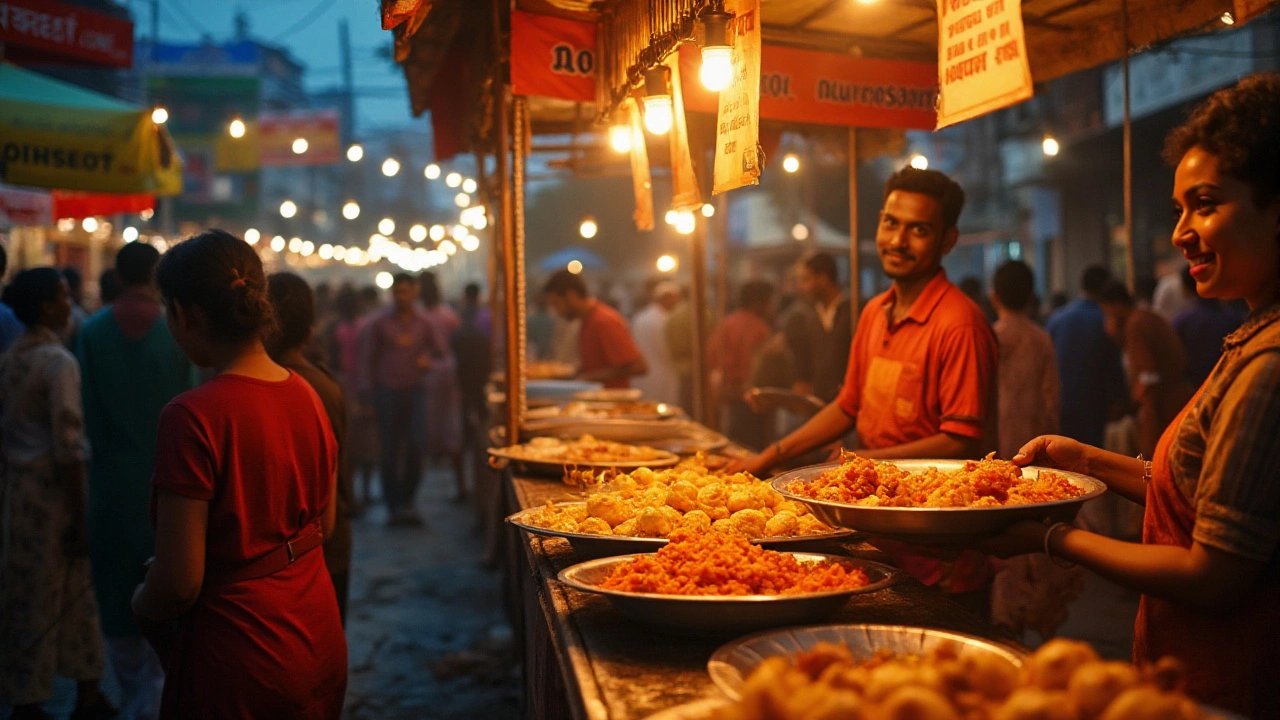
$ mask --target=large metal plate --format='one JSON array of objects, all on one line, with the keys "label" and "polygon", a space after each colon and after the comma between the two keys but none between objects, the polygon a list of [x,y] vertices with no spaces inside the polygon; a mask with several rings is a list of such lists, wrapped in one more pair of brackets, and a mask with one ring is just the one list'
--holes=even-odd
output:
[{"label": "large metal plate", "polygon": [[553,424],[530,424],[527,428],[529,436],[547,436],[567,438],[575,438],[587,433],[600,440],[642,444],[680,454],[692,454],[699,451],[708,452],[721,449],[730,443],[727,438],[692,421],[676,419],[653,420],[597,419],[566,419],[566,421]]},{"label": "large metal plate", "polygon": [[[531,459],[510,447],[489,447],[488,454],[492,457],[513,462],[523,471],[536,474],[563,475],[567,462]],[[658,455],[654,459],[618,462],[571,463],[572,467],[605,469],[632,470],[643,468],[661,468],[672,467],[680,462],[679,456],[666,450],[658,450]]]},{"label": "large metal plate", "polygon": [[598,586],[613,569],[636,558],[638,554],[592,560],[574,565],[561,571],[557,578],[563,583],[580,591],[604,595],[618,612],[646,625],[684,635],[712,636],[746,632],[763,628],[814,622],[834,614],[854,595],[880,591],[900,581],[906,575],[886,565],[839,556],[813,553],[790,553],[800,562],[810,564],[826,561],[833,561],[860,568],[868,575],[869,584],[859,589],[792,595],[710,596],[692,596],[637,593],[603,589]]},{"label": "large metal plate", "polygon": [[921,655],[945,642],[954,642],[962,646],[962,652],[976,652],[997,656],[1017,667],[1022,667],[1023,655],[1011,649],[977,637],[953,632],[908,626],[861,624],[850,624],[790,628],[760,633],[735,640],[719,648],[708,662],[708,672],[716,686],[734,701],[740,699],[743,685],[751,672],[769,656],[792,656],[821,642],[847,645],[854,658],[860,661],[871,659],[878,650],[887,649],[903,655]]},{"label": "large metal plate", "polygon": [[543,428],[553,428],[568,422],[579,422],[585,420],[611,420],[646,421],[676,419],[685,417],[683,410],[677,406],[663,403],[638,403],[621,403],[632,406],[625,415],[616,411],[619,403],[611,402],[576,401],[565,404],[531,409],[526,412],[523,426],[526,431]]},{"label": "large metal plate", "polygon": [[[1051,469],[1085,492],[1076,498],[1051,502],[1000,507],[966,508],[869,507],[817,500],[789,492],[784,488],[794,479],[810,484],[823,473],[837,467],[840,463],[830,463],[797,469],[777,476],[771,482],[773,488],[787,498],[806,505],[815,516],[834,527],[843,527],[890,539],[927,544],[965,544],[996,535],[1020,520],[1072,522],[1084,503],[1105,493],[1107,487],[1094,477]],[[946,471],[963,467],[964,460],[898,460],[891,463],[908,472],[922,472],[930,468]],[[1031,466],[1023,469],[1024,475],[1035,478],[1040,471],[1050,469]]]},{"label": "large metal plate", "polygon": [[[653,538],[576,533],[553,530],[534,525],[529,522],[529,517],[543,508],[538,507],[522,510],[505,518],[508,522],[530,533],[542,536],[563,538],[569,541],[575,552],[585,558],[604,558],[636,553],[653,552],[670,542],[665,538]],[[832,532],[799,536],[754,538],[751,542],[770,549],[781,550],[813,549],[829,541],[847,539],[855,534],[852,530],[835,528]],[[557,507],[569,505],[584,505],[584,502],[571,503],[556,503]]]}]

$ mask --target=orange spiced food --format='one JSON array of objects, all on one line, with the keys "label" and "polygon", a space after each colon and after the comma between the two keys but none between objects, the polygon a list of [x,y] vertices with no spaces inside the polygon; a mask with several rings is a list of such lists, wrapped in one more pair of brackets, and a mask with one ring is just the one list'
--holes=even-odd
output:
[{"label": "orange spiced food", "polygon": [[672,535],[669,543],[653,555],[642,556],[615,568],[601,584],[600,588],[627,592],[677,595],[713,595],[726,596],[803,594],[858,589],[870,582],[862,570],[835,562],[806,563],[789,554],[764,549],[735,534],[708,532],[697,534],[681,531]]}]

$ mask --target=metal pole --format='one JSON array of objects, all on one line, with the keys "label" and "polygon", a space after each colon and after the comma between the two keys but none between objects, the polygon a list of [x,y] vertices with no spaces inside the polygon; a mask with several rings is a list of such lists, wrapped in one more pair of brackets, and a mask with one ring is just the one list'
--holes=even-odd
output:
[{"label": "metal pole", "polygon": [[346,18],[341,18],[339,22],[339,39],[343,84],[343,110],[345,122],[341,129],[341,133],[344,145],[349,145],[355,136],[355,129],[356,117],[354,109],[354,80],[348,23]]},{"label": "metal pole", "polygon": [[850,295],[852,311],[852,319],[855,333],[860,311],[861,304],[860,281],[860,254],[858,226],[857,137],[857,128],[849,127],[849,207],[850,229]]},{"label": "metal pole", "polygon": [[690,264],[692,277],[690,298],[693,334],[692,343],[693,362],[692,367],[693,413],[695,418],[708,425],[715,426],[710,417],[711,408],[707,398],[708,391],[705,344],[707,330],[706,323],[706,232],[704,223],[697,223],[691,237],[690,254]]},{"label": "metal pole", "polygon": [[1123,101],[1124,116],[1123,121],[1123,179],[1124,235],[1126,266],[1126,282],[1131,292],[1135,290],[1136,274],[1133,231],[1131,136],[1132,125],[1131,116],[1130,74],[1129,51],[1130,47],[1128,31],[1129,23],[1128,4],[1127,0],[1121,0],[1122,24],[1122,32],[1124,48],[1122,57],[1123,85],[1124,96]]},{"label": "metal pole", "polygon": [[508,164],[510,148],[510,129],[507,92],[503,70],[506,60],[501,31],[501,6],[504,0],[492,0],[491,7],[495,49],[498,55],[498,64],[494,81],[494,131],[497,135],[496,174],[499,185],[496,236],[501,244],[503,276],[506,377],[506,443],[511,444],[519,443],[519,418],[520,394],[523,390],[520,380],[521,361],[517,336],[519,331],[516,309],[516,295],[517,291],[511,199],[512,193]]},{"label": "metal pole", "polygon": [[714,320],[717,325],[722,321],[727,313],[728,299],[728,285],[729,263],[727,242],[728,226],[727,216],[728,210],[727,194],[723,193],[715,198],[716,218],[716,232],[714,241],[715,245],[717,262],[716,283],[717,296],[715,306]]}]

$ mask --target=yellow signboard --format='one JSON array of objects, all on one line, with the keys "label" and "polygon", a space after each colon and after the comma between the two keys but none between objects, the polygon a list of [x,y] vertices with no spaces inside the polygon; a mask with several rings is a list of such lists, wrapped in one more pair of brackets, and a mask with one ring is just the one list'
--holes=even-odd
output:
[{"label": "yellow signboard", "polygon": [[938,55],[940,96],[938,104],[937,125],[939,129],[1003,108],[1032,97],[1033,87],[1027,54],[1020,0],[937,0],[939,39]]},{"label": "yellow signboard", "polygon": [[724,6],[734,16],[728,28],[733,40],[731,53],[733,72],[731,83],[719,93],[718,102],[716,152],[714,166],[713,195],[744,186],[758,184],[760,174],[759,153],[760,86],[761,64],[761,38],[759,0],[731,0]]}]

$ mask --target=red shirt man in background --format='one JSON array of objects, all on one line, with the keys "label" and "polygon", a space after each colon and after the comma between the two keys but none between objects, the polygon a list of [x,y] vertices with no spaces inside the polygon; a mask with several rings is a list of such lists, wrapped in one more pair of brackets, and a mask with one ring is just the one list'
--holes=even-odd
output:
[{"label": "red shirt man in background", "polygon": [[579,379],[600,382],[607,388],[629,388],[631,377],[648,373],[647,362],[635,344],[625,319],[615,310],[591,296],[582,279],[575,274],[562,270],[552,276],[543,288],[544,295],[552,309],[565,320],[581,320],[579,339],[580,355]]},{"label": "red shirt man in background", "polygon": [[773,414],[756,414],[742,398],[751,386],[752,369],[757,353],[773,334],[770,322],[773,292],[773,285],[763,280],[751,280],[742,285],[737,308],[727,316],[710,338],[707,351],[707,367],[712,376],[712,385],[720,389],[716,394],[728,410],[728,435],[736,442],[748,448],[758,449],[768,443]]},{"label": "red shirt man in background", "polygon": [[[836,440],[856,427],[861,456],[878,459],[929,458],[978,458],[996,447],[994,392],[998,351],[994,336],[980,308],[949,281],[941,267],[942,258],[953,249],[958,239],[957,222],[964,205],[964,192],[952,179],[936,171],[905,168],[887,180],[876,240],[883,271],[894,281],[890,290],[870,300],[862,311],[852,345],[845,380],[838,397],[792,434],[734,468],[760,474],[775,465]],[[897,554],[904,567],[928,584],[938,584],[956,593],[981,589],[990,575],[987,561],[974,553],[966,553],[952,565],[905,553],[887,543],[880,546]]]}]

